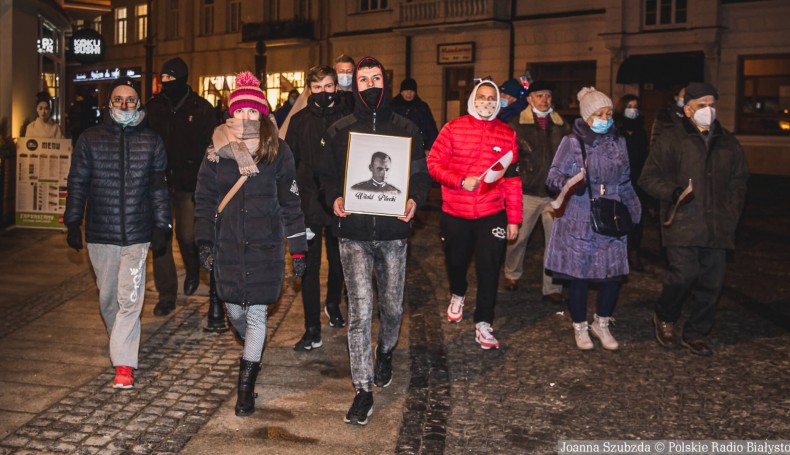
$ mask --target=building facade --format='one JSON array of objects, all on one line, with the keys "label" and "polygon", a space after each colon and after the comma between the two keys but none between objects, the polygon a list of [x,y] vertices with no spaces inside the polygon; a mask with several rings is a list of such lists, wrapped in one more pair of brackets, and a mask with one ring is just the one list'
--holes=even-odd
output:
[{"label": "building facade", "polygon": [[[110,11],[101,16],[101,32],[108,45],[105,60],[94,65],[75,67],[74,71],[144,74],[148,32],[152,54],[153,85],[163,61],[180,55],[190,66],[190,85],[213,103],[221,102],[233,85],[235,72],[253,70],[264,77],[270,104],[281,104],[290,88],[303,89],[305,70],[316,63],[332,64],[342,52],[357,59],[369,54],[383,61],[395,91],[405,76],[417,79],[420,97],[428,102],[440,124],[465,113],[466,99],[475,78],[490,77],[499,82],[525,74],[558,83],[554,99],[559,112],[572,116],[578,112],[575,96],[580,86],[593,85],[617,98],[627,93],[640,95],[648,124],[682,84],[703,79],[719,87],[718,119],[742,141],[753,173],[790,175],[790,29],[786,25],[790,3],[783,0],[602,0],[593,4],[579,0],[536,1],[522,0],[154,0],[112,0]],[[106,84],[69,77],[69,84]]]}]

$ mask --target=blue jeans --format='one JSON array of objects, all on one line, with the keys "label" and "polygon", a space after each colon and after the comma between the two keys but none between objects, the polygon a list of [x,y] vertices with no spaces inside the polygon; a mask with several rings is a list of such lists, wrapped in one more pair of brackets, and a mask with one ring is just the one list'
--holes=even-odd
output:
[{"label": "blue jeans", "polygon": [[378,335],[378,344],[382,352],[390,352],[397,343],[403,310],[403,297],[405,282],[407,240],[369,241],[359,241],[339,238],[340,253],[349,301],[348,316],[348,340],[352,381],[356,389],[372,391],[374,373],[371,338],[374,294],[372,273],[375,272],[378,289],[378,299],[380,314],[380,325]]}]

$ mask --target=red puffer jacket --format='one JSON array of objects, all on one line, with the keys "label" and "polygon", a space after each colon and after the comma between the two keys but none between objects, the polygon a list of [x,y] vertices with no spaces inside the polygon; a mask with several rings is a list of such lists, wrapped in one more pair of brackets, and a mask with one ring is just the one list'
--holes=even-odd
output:
[{"label": "red puffer jacket", "polygon": [[461,188],[461,181],[468,176],[480,176],[504,154],[512,150],[514,155],[512,163],[518,163],[518,149],[515,131],[499,120],[487,121],[477,119],[470,115],[465,115],[446,124],[435,141],[427,160],[428,169],[431,176],[442,185],[443,211],[454,216],[467,219],[475,219],[495,214],[506,208],[508,224],[519,224],[522,220],[522,203],[521,180],[517,173],[507,172],[503,178],[491,184],[483,182],[471,193]]}]

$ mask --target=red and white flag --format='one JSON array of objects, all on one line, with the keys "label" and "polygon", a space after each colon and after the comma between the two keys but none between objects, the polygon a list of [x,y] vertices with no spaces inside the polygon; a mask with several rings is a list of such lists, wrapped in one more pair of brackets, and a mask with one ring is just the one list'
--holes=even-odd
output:
[{"label": "red and white flag", "polygon": [[512,150],[506,153],[486,170],[480,177],[485,183],[492,183],[498,180],[503,176],[513,159],[513,154]]}]

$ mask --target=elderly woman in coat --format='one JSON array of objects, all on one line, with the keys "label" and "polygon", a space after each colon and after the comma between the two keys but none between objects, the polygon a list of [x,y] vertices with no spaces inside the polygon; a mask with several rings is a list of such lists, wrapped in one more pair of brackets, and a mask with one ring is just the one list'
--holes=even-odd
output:
[{"label": "elderly woman in coat", "polygon": [[[304,256],[307,249],[304,221],[295,177],[294,160],[288,145],[277,137],[276,129],[268,116],[269,108],[258,81],[249,71],[237,75],[235,90],[230,95],[229,108],[232,118],[215,129],[210,146],[199,171],[195,195],[195,229],[201,265],[215,274],[218,296],[226,303],[227,315],[244,343],[238,380],[238,395],[235,412],[238,417],[254,413],[255,384],[261,365],[262,352],[266,336],[267,306],[276,302],[279,296],[284,276],[284,236],[287,236],[295,276],[302,276],[306,266]],[[247,178],[218,215],[218,206],[243,175]]]},{"label": "elderly woman in coat", "polygon": [[[566,279],[570,281],[568,306],[572,317],[577,347],[582,350],[594,349],[588,330],[598,338],[605,349],[616,350],[619,345],[610,332],[609,328],[622,277],[629,273],[627,257],[627,237],[609,237],[593,231],[590,220],[590,200],[584,184],[570,197],[562,217],[556,218],[544,266],[553,272],[555,279]],[[619,136],[613,125],[613,103],[609,97],[589,86],[578,93],[581,117],[574,122],[573,132],[562,140],[548,174],[547,185],[551,191],[559,192],[568,180],[584,168],[580,141],[584,142],[587,159],[587,171],[584,178],[589,180],[593,198],[602,197],[616,199],[626,204],[634,224],[641,219],[641,206],[631,182],[628,156],[625,139]],[[587,292],[590,283],[598,283],[597,305],[592,326],[588,327],[587,314]]]}]

